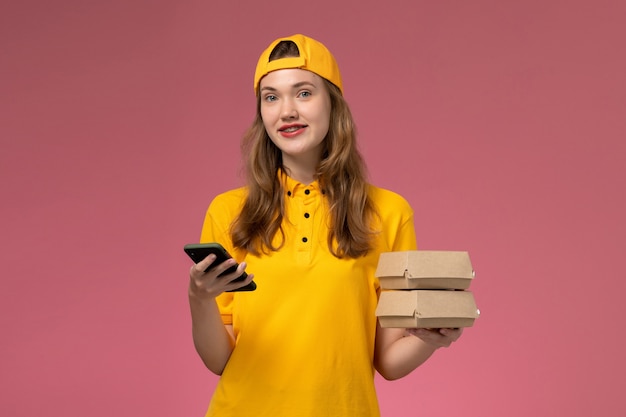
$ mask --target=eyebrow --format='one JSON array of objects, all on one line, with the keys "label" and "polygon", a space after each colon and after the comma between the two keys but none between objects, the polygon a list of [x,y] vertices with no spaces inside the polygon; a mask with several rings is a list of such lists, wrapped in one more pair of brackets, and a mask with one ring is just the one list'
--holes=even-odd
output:
[{"label": "eyebrow", "polygon": [[[317,88],[315,84],[309,81],[302,81],[296,83],[291,86],[291,88],[295,89],[300,88],[304,86],[310,86],[314,88]],[[277,89],[273,87],[269,86],[261,87],[261,91],[265,90],[272,91],[277,91]]]}]

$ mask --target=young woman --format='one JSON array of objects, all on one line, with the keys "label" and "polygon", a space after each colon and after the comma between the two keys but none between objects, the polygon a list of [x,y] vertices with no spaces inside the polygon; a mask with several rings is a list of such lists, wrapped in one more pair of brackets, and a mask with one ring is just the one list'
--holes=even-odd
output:
[{"label": "young woman", "polygon": [[[201,236],[201,242],[220,242],[235,258],[205,272],[215,259],[212,255],[191,268],[189,292],[195,346],[206,367],[221,376],[206,416],[230,417],[379,416],[374,380],[375,369],[386,379],[402,378],[428,359],[437,348],[448,346],[462,334],[460,329],[429,330],[381,328],[374,313],[381,287],[374,275],[380,252],[416,249],[412,209],[402,196],[366,183],[364,164],[357,150],[353,120],[343,96],[341,77],[335,59],[323,44],[301,34],[275,40],[259,58],[254,83],[258,107],[256,119],[243,139],[243,153],[247,158],[247,186],[218,195],[209,206]],[[257,291],[231,292],[255,279]],[[237,271],[223,277],[216,277],[238,261]],[[231,282],[246,270],[250,273],[246,281]]]}]

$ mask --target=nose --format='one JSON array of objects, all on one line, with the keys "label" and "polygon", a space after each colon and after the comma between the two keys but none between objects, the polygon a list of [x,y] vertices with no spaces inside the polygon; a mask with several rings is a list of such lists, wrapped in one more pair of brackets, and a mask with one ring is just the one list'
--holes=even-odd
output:
[{"label": "nose", "polygon": [[281,110],[281,115],[280,113],[281,118],[285,120],[289,120],[294,119],[298,117],[298,113],[296,109],[295,103],[291,100],[285,99],[287,100],[283,100]]}]

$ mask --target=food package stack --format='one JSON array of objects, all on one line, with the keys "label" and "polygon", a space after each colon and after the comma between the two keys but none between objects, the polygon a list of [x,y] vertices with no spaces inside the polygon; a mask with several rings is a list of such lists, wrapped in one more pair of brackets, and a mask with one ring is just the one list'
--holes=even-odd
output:
[{"label": "food package stack", "polygon": [[456,328],[472,326],[480,313],[476,305],[473,294],[468,289],[475,275],[468,253],[461,251],[428,251],[417,250],[381,253],[376,272],[382,290],[376,312],[377,316],[382,327],[414,328]]}]

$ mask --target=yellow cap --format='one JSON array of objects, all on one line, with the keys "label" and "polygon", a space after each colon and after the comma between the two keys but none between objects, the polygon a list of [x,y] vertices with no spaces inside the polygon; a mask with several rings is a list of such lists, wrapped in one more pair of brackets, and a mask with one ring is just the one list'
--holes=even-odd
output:
[{"label": "yellow cap", "polygon": [[[337,63],[330,51],[321,43],[309,37],[299,34],[293,36],[277,39],[261,54],[256,68],[254,80],[254,86],[255,94],[258,94],[259,84],[261,79],[270,72],[282,69],[300,68],[310,71],[326,79],[338,87],[343,95],[343,89],[341,77]],[[283,41],[291,41],[295,43],[298,48],[300,56],[281,58],[269,61],[270,55],[276,46]]]}]

